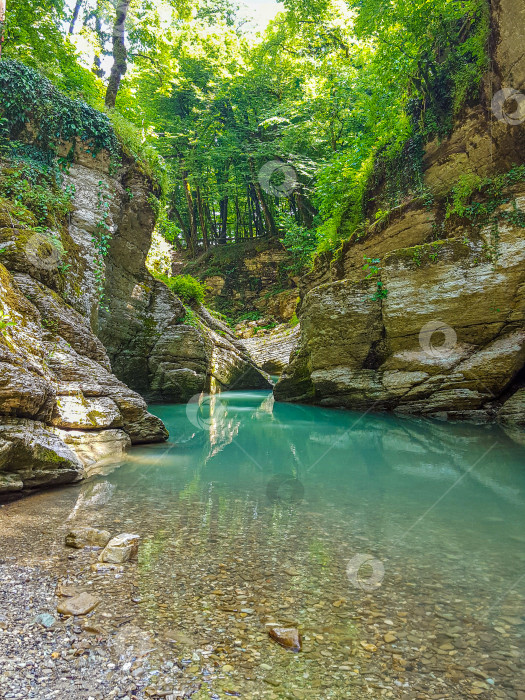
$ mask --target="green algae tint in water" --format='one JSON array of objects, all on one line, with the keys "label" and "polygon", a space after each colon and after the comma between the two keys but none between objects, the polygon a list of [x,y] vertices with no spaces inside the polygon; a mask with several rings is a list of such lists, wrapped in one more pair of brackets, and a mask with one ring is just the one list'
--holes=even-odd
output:
[{"label": "green algae tint in water", "polygon": [[[129,565],[118,582],[112,574],[86,574],[106,596],[95,617],[110,609],[124,659],[137,652],[142,634],[152,680],[162,690],[166,659],[185,669],[166,686],[195,698],[224,698],[235,694],[255,698],[517,698],[525,689],[523,662],[525,575],[525,476],[524,449],[500,427],[457,424],[370,414],[366,415],[275,403],[267,392],[225,393],[200,408],[197,404],[152,407],[170,429],[170,443],[134,448],[120,468],[76,487],[40,497],[55,505],[47,510],[59,523],[57,541],[70,526],[87,524],[142,535],[138,565]],[[296,655],[271,641],[266,630],[270,623],[300,628],[304,649]]]}]

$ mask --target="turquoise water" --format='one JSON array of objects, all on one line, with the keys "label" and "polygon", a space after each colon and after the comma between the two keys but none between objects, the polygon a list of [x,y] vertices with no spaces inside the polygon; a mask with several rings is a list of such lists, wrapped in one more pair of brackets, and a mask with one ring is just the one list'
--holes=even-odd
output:
[{"label": "turquoise water", "polygon": [[[525,682],[522,664],[525,627],[525,450],[499,427],[447,423],[386,415],[358,414],[276,403],[267,392],[234,392],[197,404],[152,407],[170,429],[170,443],[134,448],[120,467],[74,488],[39,496],[39,504],[54,520],[136,532],[142,537],[138,566],[114,584],[134,587],[133,628],[148,634],[156,651],[150,658],[153,668],[170,658],[185,667],[176,689],[200,688],[193,697],[223,698],[236,693],[248,698],[515,697]],[[303,637],[303,652],[294,655],[269,639],[266,627],[271,623],[298,627]],[[114,616],[125,615],[116,602]]]}]

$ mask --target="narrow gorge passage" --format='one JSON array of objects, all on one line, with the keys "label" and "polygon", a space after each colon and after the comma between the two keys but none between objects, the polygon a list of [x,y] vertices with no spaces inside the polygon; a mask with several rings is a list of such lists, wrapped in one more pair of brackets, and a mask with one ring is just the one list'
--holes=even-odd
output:
[{"label": "narrow gorge passage", "polygon": [[208,0],[0,0],[0,700],[46,700],[525,700],[525,0]]}]

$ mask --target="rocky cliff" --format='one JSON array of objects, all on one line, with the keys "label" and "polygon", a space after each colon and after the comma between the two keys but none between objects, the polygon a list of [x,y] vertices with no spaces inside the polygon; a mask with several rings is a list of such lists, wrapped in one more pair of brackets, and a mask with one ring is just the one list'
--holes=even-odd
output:
[{"label": "rocky cliff", "polygon": [[257,314],[278,322],[288,322],[294,314],[298,299],[296,284],[298,278],[293,270],[293,259],[278,239],[248,239],[247,241],[221,246],[214,246],[196,260],[174,263],[175,270],[191,274],[204,282],[208,290],[207,301],[211,307],[231,318],[237,318],[248,313]]},{"label": "rocky cliff", "polygon": [[[0,493],[70,482],[83,478],[103,461],[119,459],[129,444],[167,440],[168,434],[160,420],[148,413],[144,398],[181,402],[202,391],[226,388],[270,388],[268,380],[255,366],[227,328],[201,307],[188,310],[166,286],[149,275],[144,265],[155,223],[154,195],[159,193],[151,176],[119,147],[106,117],[59,94],[50,83],[22,65],[3,60],[0,76],[0,115],[9,132],[0,145]],[[47,124],[53,133],[70,132],[73,124],[78,133],[68,140],[60,137],[51,145],[34,124]],[[84,116],[92,131],[85,130],[77,115]],[[28,85],[33,85],[31,99],[22,95]],[[103,133],[93,136],[93,124]]]},{"label": "rocky cliff", "polygon": [[[300,346],[274,391],[278,401],[299,401],[363,410],[390,410],[453,418],[497,418],[510,424],[525,424],[525,248],[523,238],[525,222],[525,112],[521,98],[507,109],[513,118],[505,117],[498,107],[502,88],[524,89],[525,83],[525,57],[517,49],[517,34],[524,30],[523,10],[507,0],[492,5],[492,71],[486,78],[480,103],[465,111],[449,138],[426,145],[423,167],[426,196],[409,198],[345,243],[337,256],[325,256],[302,282],[302,301],[299,314],[302,332]],[[453,189],[459,181],[473,184],[466,208],[452,206]],[[385,208],[381,187],[372,193],[368,204],[370,216]]]},{"label": "rocky cliff", "polygon": [[121,457],[125,448],[133,443],[161,441],[167,439],[167,432],[159,419],[148,413],[145,401],[112,374],[109,359],[102,344],[93,331],[89,320],[96,315],[97,296],[93,291],[93,244],[86,242],[72,215],[71,225],[62,232],[72,261],[66,275],[58,269],[52,245],[22,207],[3,198],[0,209],[0,244],[2,251],[0,276],[0,493],[76,481],[84,477],[101,461]]},{"label": "rocky cliff", "polygon": [[[115,230],[105,262],[105,302],[99,316],[99,336],[107,350],[115,374],[123,381],[151,401],[184,402],[199,392],[233,389],[267,389],[271,387],[266,376],[258,369],[226,325],[212,315],[200,304],[186,305],[160,281],[155,279],[147,270],[145,264],[155,220],[154,208],[144,176],[134,170],[120,182],[108,182],[106,190],[112,193],[109,224]],[[90,186],[81,189],[86,199],[93,198],[97,192]]]}]

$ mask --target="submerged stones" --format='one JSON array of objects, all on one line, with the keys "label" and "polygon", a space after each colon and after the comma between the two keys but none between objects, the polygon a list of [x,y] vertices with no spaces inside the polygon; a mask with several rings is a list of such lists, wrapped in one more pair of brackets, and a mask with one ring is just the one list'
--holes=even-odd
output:
[{"label": "submerged stones", "polygon": [[272,639],[285,648],[295,652],[300,652],[302,649],[302,642],[301,637],[297,628],[287,627],[280,627],[276,626],[268,628],[268,633],[271,639]]},{"label": "submerged stones", "polygon": [[90,527],[80,527],[72,530],[66,535],[65,542],[65,546],[77,549],[81,549],[89,546],[106,547],[111,538],[111,532]]},{"label": "submerged stones", "polygon": [[76,596],[62,600],[57,607],[57,612],[65,616],[81,616],[86,615],[96,608],[100,601],[100,599],[88,593],[84,592]]},{"label": "submerged stones", "polygon": [[115,564],[121,564],[126,562],[132,558],[136,557],[138,553],[138,547],[140,536],[133,534],[123,533],[111,539],[99,557],[100,562]]},{"label": "submerged stones", "polygon": [[78,527],[68,532],[65,538],[65,545],[72,548],[81,549],[88,547],[94,547],[103,548],[97,562],[91,566],[93,570],[100,571],[121,570],[122,567],[116,566],[124,563],[137,556],[140,536],[135,534],[122,533],[112,538],[110,531],[89,527]]}]

